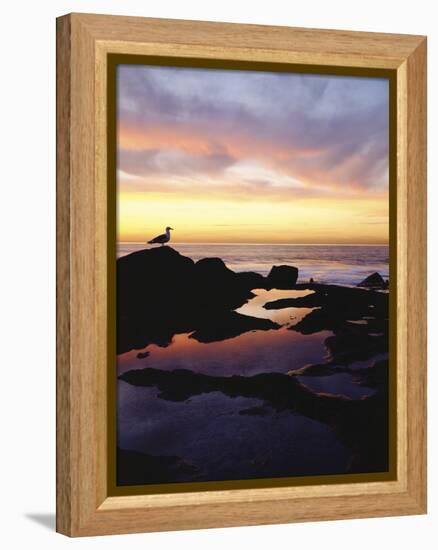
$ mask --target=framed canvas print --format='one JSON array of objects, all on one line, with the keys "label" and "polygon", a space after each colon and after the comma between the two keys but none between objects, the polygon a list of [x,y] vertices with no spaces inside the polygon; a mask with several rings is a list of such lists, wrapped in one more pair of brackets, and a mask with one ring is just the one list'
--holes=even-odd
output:
[{"label": "framed canvas print", "polygon": [[365,33],[75,14],[57,20],[57,182],[57,306],[57,530],[71,536],[426,513],[426,303],[426,38],[419,36]]}]

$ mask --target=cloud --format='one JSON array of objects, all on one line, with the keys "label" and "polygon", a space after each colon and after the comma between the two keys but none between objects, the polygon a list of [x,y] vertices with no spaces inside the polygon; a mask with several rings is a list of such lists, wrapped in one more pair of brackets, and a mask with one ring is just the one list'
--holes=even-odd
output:
[{"label": "cloud", "polygon": [[210,174],[221,173],[233,163],[235,159],[224,151],[214,150],[204,154],[190,154],[182,150],[174,149],[159,149],[137,150],[121,149],[118,154],[118,166],[124,173],[136,176],[146,176],[158,174],[165,175],[171,175],[175,174],[182,175],[199,174],[197,173]]},{"label": "cloud", "polygon": [[236,193],[248,193],[301,195],[306,194],[366,194],[387,193],[388,182],[388,81],[384,79],[353,77],[155,67],[125,65],[118,68],[118,85],[119,169],[131,176],[119,178],[126,190],[130,185],[145,188],[166,178],[166,187],[171,190],[173,181],[177,189],[183,183],[201,191],[203,181],[208,193],[213,186],[219,191],[233,187]]}]

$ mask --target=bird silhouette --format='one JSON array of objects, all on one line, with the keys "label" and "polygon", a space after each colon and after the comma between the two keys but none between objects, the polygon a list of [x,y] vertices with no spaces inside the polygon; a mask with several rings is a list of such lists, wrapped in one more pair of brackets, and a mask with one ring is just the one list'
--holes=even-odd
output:
[{"label": "bird silhouette", "polygon": [[148,244],[160,244],[163,246],[168,242],[169,242],[171,237],[170,232],[173,228],[168,226],[165,230],[165,233],[157,236],[148,242]]}]

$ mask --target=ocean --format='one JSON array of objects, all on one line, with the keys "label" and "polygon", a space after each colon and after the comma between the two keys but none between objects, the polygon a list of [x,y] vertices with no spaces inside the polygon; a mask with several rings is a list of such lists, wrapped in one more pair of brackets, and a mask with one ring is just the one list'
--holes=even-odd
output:
[{"label": "ocean", "polygon": [[[271,244],[187,243],[172,243],[171,246],[183,255],[190,257],[195,261],[207,257],[220,257],[229,268],[236,272],[247,271],[254,271],[266,276],[273,265],[287,264],[296,266],[299,270],[299,282],[304,282],[312,278],[317,282],[346,285],[355,285],[375,271],[379,272],[385,279],[389,278],[389,247],[385,245],[317,245]],[[131,242],[122,242],[118,244],[117,256],[120,257],[151,246],[145,243]]]}]

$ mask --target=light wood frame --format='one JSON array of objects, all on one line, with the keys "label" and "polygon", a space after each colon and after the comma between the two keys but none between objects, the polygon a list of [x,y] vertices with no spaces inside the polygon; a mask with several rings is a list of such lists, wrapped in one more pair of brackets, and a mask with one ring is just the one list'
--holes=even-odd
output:
[{"label": "light wood frame", "polygon": [[[426,513],[426,37],[420,36],[352,32],[80,14],[70,14],[57,19],[57,531],[72,536],[278,523]],[[109,53],[247,61],[393,70],[397,81],[397,240],[397,336],[397,480],[389,481],[145,495],[110,497],[107,491],[107,237],[106,60]]]}]

